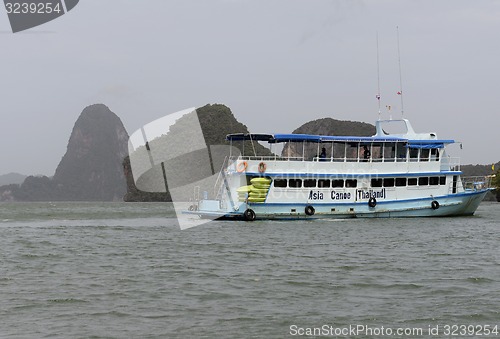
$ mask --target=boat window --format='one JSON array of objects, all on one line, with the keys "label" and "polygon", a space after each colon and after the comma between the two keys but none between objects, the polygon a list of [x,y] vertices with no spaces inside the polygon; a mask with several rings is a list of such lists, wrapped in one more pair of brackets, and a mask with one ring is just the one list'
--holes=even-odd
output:
[{"label": "boat window", "polygon": [[410,147],[409,152],[410,161],[414,162],[417,161],[418,157],[418,149],[412,148],[411,149]]},{"label": "boat window", "polygon": [[383,186],[386,187],[394,187],[395,181],[395,179],[393,178],[385,178],[383,181]]},{"label": "boat window", "polygon": [[332,143],[321,143],[316,144],[317,149],[316,151],[317,153],[313,156],[318,158],[317,160],[324,162],[325,161],[331,161],[332,153]]},{"label": "boat window", "polygon": [[302,186],[302,180],[300,179],[289,179],[289,187],[292,188],[301,188]]},{"label": "boat window", "polygon": [[345,180],[345,187],[357,187],[357,180],[355,179],[349,179]]},{"label": "boat window", "polygon": [[381,143],[373,143],[371,153],[373,163],[374,162],[378,162],[382,161],[383,148]]},{"label": "boat window", "polygon": [[[303,143],[301,142],[296,142],[290,141],[286,143],[285,143],[283,149],[281,153],[282,157],[288,160],[302,160],[304,156],[304,152],[308,153],[306,152],[309,150],[304,150]],[[312,157],[314,153],[310,154],[311,159]]]},{"label": "boat window", "polygon": [[430,185],[439,185],[439,177],[430,177],[429,180]]},{"label": "boat window", "polygon": [[395,184],[400,187],[402,186],[406,186],[407,180],[406,178],[396,178]]},{"label": "boat window", "polygon": [[346,149],[346,161],[351,162],[357,162],[358,160],[358,143],[354,143],[350,144],[347,144]]},{"label": "boat window", "polygon": [[384,161],[394,161],[395,157],[395,143],[385,143],[384,148]]},{"label": "boat window", "polygon": [[338,180],[332,180],[332,188],[340,188],[344,187],[344,181],[340,179],[336,179]]},{"label": "boat window", "polygon": [[329,188],[330,186],[330,180],[328,179],[319,179],[318,182],[318,188]]},{"label": "boat window", "polygon": [[274,182],[274,187],[282,188],[286,188],[287,186],[287,180],[285,179],[275,179]]},{"label": "boat window", "polygon": [[431,160],[438,161],[439,159],[439,149],[431,149]]},{"label": "boat window", "polygon": [[438,184],[442,185],[446,185],[446,178],[447,177],[444,176],[440,177],[440,183]]},{"label": "boat window", "polygon": [[429,178],[427,177],[419,177],[418,180],[419,187],[420,186],[428,185],[429,183]]},{"label": "boat window", "polygon": [[360,144],[359,157],[363,162],[367,162],[371,161],[372,158],[371,153],[372,144]]},{"label": "boat window", "polygon": [[399,142],[401,143],[396,143],[396,147],[397,161],[403,162],[406,161],[406,151],[407,149],[406,144]]},{"label": "boat window", "polygon": [[334,156],[333,154],[334,161],[344,161],[346,149],[346,144],[344,143],[334,143]]},{"label": "boat window", "polygon": [[429,149],[421,149],[420,152],[420,160],[423,161],[429,161],[429,157],[430,151]]},{"label": "boat window", "polygon": [[382,187],[382,179],[371,179],[371,187]]},{"label": "boat window", "polygon": [[304,185],[304,187],[308,187],[308,188],[312,187],[316,187],[316,179],[305,179],[303,183]]},{"label": "boat window", "polygon": [[417,178],[408,178],[408,186],[416,186],[418,181],[417,182]]}]

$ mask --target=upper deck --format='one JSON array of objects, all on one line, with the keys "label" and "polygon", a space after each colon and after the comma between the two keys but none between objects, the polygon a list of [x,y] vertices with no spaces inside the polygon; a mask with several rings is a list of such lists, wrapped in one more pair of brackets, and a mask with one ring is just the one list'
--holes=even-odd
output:
[{"label": "upper deck", "polygon": [[[236,157],[232,157],[233,161],[237,158],[248,162],[247,171],[258,173],[257,165],[261,162],[266,162],[266,173],[279,173],[285,171],[289,173],[315,172],[320,173],[344,173],[348,174],[363,173],[411,173],[460,171],[460,158],[452,158],[447,155],[445,149],[446,145],[454,143],[454,140],[438,139],[435,133],[415,133],[408,120],[402,120],[378,120],[376,126],[377,134],[371,137],[349,136],[334,136],[299,134],[231,134],[226,137],[229,142],[248,141],[252,142],[261,141],[267,142],[272,147],[277,144],[282,145],[281,155],[275,154],[271,156],[245,155],[243,150],[243,155]],[[404,129],[401,133],[388,133],[384,128],[385,123],[389,124],[402,121]]]}]

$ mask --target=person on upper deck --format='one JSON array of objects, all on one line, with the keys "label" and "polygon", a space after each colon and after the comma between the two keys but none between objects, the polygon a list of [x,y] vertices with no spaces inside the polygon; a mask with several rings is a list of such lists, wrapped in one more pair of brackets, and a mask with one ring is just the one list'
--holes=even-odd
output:
[{"label": "person on upper deck", "polygon": [[320,159],[320,161],[326,161],[326,149],[324,146],[321,151],[321,153],[319,157]]},{"label": "person on upper deck", "polygon": [[364,161],[368,161],[370,159],[371,153],[367,145],[364,145],[363,148]]}]

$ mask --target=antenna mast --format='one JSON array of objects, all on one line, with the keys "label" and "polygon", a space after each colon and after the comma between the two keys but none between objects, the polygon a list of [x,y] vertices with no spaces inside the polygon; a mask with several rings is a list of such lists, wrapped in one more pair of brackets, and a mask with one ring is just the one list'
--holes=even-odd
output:
[{"label": "antenna mast", "polygon": [[402,76],[401,66],[400,47],[399,31],[399,27],[398,26],[396,27],[397,31],[397,39],[398,55],[399,71],[400,85],[400,89],[398,93],[400,95],[401,101],[401,113],[402,117],[404,116],[404,112],[403,95]]},{"label": "antenna mast", "polygon": [[378,109],[379,121],[381,117],[381,103],[380,98],[381,100],[380,91],[380,76],[379,57],[379,47],[378,34],[378,30],[376,33],[376,37],[377,57],[377,79],[378,91],[376,97],[378,101]]}]

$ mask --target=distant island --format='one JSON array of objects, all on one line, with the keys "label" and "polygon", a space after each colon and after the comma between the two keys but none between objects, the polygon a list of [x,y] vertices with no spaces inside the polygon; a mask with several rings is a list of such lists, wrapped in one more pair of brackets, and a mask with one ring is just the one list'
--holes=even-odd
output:
[{"label": "distant island", "polygon": [[[156,193],[143,192],[136,187],[128,158],[128,134],[119,117],[103,104],[95,104],[85,108],[75,123],[68,143],[67,150],[57,168],[53,177],[41,176],[25,176],[13,173],[0,176],[0,201],[126,201],[130,202],[171,201],[170,192]],[[248,128],[236,119],[229,107],[221,104],[208,104],[196,110],[206,144],[211,145],[229,145],[225,139],[226,135],[232,133],[249,133]],[[324,118],[307,122],[293,131],[293,133],[346,136],[351,135],[370,136],[376,133],[374,125],[361,122],[336,120],[331,118]],[[492,174],[491,165],[462,165],[463,176],[482,176]],[[269,150],[257,143],[253,146],[258,154],[267,155],[271,154]],[[485,200],[500,200],[500,189],[496,194],[489,194]],[[245,144],[245,152],[252,150],[252,146],[249,142]],[[497,170],[497,184],[500,185],[500,171]],[[214,168],[220,169],[220,164],[213,164]],[[496,163],[495,168],[500,169],[500,163]],[[284,150],[292,145],[286,145]]]},{"label": "distant island", "polygon": [[59,164],[53,177],[41,176],[28,176],[20,184],[14,183],[0,187],[0,201],[122,201],[123,197],[126,192],[126,182],[121,163],[128,152],[128,134],[119,117],[102,104],[90,105],[84,109],[75,123],[68,143],[67,150]]}]

